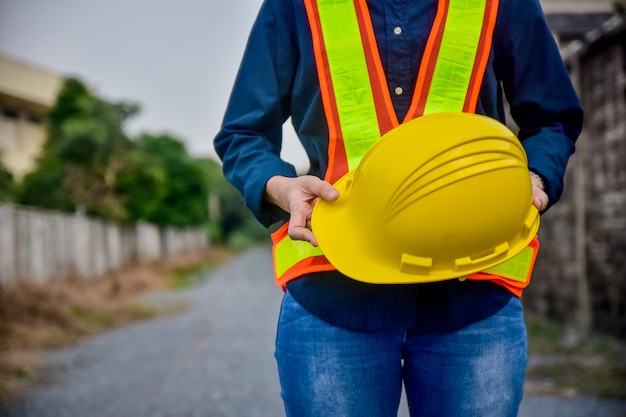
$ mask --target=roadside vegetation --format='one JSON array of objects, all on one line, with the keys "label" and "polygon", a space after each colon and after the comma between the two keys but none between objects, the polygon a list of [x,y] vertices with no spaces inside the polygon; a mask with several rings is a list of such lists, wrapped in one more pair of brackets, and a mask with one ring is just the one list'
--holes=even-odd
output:
[{"label": "roadside vegetation", "polygon": [[186,306],[178,305],[150,307],[136,302],[138,296],[153,291],[187,287],[195,284],[202,272],[227,259],[234,250],[269,240],[268,231],[257,223],[245,207],[239,194],[223,177],[220,164],[213,159],[192,157],[188,152],[183,140],[170,133],[142,133],[135,137],[127,135],[125,124],[141,111],[137,103],[113,102],[100,97],[78,78],[67,78],[55,103],[46,116],[46,142],[34,169],[18,180],[0,162],[0,202],[16,204],[73,213],[80,212],[92,217],[124,224],[142,221],[161,226],[198,228],[206,231],[212,246],[203,253],[190,254],[145,265],[138,265],[89,281],[79,277],[66,277],[44,284],[22,283],[10,288],[0,288],[0,401],[5,400],[37,380],[46,365],[38,353],[44,350],[73,344],[87,337],[118,326],[178,311]]},{"label": "roadside vegetation", "polygon": [[626,345],[623,341],[600,335],[591,335],[575,344],[568,343],[564,330],[555,324],[531,315],[527,319],[530,357],[527,374],[528,386],[530,393],[556,395],[570,397],[578,395],[587,395],[626,401]]},{"label": "roadside vegetation", "polygon": [[202,252],[178,256],[174,258],[128,268],[92,281],[71,277],[41,284],[23,284],[10,291],[0,291],[0,403],[10,400],[22,390],[38,382],[46,370],[46,364],[41,354],[45,350],[69,346],[113,328],[182,311],[189,306],[182,304],[149,305],[139,302],[140,296],[153,292],[185,289],[197,284],[201,277],[206,277],[211,269],[229,259],[235,252],[227,248],[215,246]]}]

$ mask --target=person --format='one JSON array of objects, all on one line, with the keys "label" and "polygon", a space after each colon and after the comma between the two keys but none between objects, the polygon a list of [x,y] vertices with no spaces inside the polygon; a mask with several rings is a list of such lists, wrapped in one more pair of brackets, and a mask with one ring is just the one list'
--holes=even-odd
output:
[{"label": "person", "polygon": [[[376,111],[381,134],[402,122],[439,109],[428,100],[437,101],[435,83],[448,83],[442,72],[471,58],[463,99],[455,96],[463,111],[485,115],[505,123],[507,110],[519,128],[518,137],[526,150],[534,205],[542,214],[558,201],[563,189],[564,172],[582,126],[583,113],[538,0],[353,0],[264,0],[251,31],[221,127],[213,142],[226,178],[241,192],[249,209],[263,225],[284,224],[273,236],[277,282],[285,291],[278,322],[275,354],[287,416],[396,416],[404,386],[411,416],[516,416],[521,399],[527,359],[527,339],[520,293],[490,280],[454,279],[425,284],[371,284],[348,278],[324,261],[309,221],[317,199],[332,201],[340,196],[332,184],[350,168],[349,123],[368,117],[340,103],[344,96],[362,88],[375,92],[365,99]],[[293,165],[281,158],[282,126],[289,118],[311,162],[307,174],[298,175]],[[371,76],[341,80],[342,71],[364,63]],[[285,260],[281,251],[285,242],[309,254],[294,260]],[[469,55],[454,48],[454,37],[462,43],[471,38]],[[457,35],[456,28],[479,35]],[[437,93],[444,101],[450,89]],[[356,37],[362,47],[354,46]]]}]

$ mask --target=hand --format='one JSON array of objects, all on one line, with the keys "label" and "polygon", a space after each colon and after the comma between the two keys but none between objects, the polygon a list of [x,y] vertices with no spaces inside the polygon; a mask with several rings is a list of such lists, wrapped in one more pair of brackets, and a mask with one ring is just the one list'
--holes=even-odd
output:
[{"label": "hand", "polygon": [[290,214],[290,219],[288,231],[289,237],[294,240],[302,240],[307,241],[317,247],[317,241],[310,229],[310,220],[314,205],[318,198],[330,201],[336,200],[339,196],[338,190],[328,183],[314,176],[307,175],[293,178],[281,176],[275,176],[270,178],[266,184],[265,193],[265,197],[267,201],[278,206]]},{"label": "hand", "polygon": [[533,205],[537,208],[539,212],[541,212],[546,209],[547,205],[548,205],[549,199],[547,195],[544,190],[544,186],[541,180],[535,176],[531,174],[532,192],[532,201]]}]

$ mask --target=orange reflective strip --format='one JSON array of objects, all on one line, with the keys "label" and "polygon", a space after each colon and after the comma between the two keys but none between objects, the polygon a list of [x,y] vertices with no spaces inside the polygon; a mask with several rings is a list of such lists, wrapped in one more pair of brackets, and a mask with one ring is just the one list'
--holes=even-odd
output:
[{"label": "orange reflective strip", "polygon": [[290,268],[282,275],[276,279],[276,286],[285,286],[288,282],[305,274],[319,272],[334,271],[335,269],[324,256],[317,256],[304,259]]},{"label": "orange reflective strip", "polygon": [[[288,223],[285,223],[277,230],[270,235],[273,242],[273,259],[276,283],[277,286],[283,286],[289,281],[306,273],[318,272],[336,270],[323,255],[319,255],[320,251],[316,248],[306,242],[293,242],[288,236]],[[301,251],[295,251],[293,246],[298,246]],[[280,245],[287,245],[286,248]]]},{"label": "orange reflective strip", "polygon": [[400,124],[394,109],[389,91],[388,86],[377,45],[374,31],[368,7],[365,0],[356,0],[355,5],[366,59],[369,71],[370,81],[377,113],[380,132],[381,136]]},{"label": "orange reflective strip", "polygon": [[329,133],[328,156],[328,166],[325,175],[325,180],[331,183],[335,182],[348,171],[348,167],[347,158],[342,135],[332,81],[328,65],[327,55],[322,33],[320,18],[315,0],[305,0],[304,2],[312,34],[312,39],[322,100],[328,126]]},{"label": "orange reflective strip", "polygon": [[[416,89],[411,106],[404,121],[423,115],[426,111],[433,78],[446,32],[445,28],[450,10],[451,4],[450,0],[439,0],[438,9],[426,47],[416,85]],[[491,51],[493,32],[495,27],[499,4],[498,0],[485,0],[482,23],[472,70],[470,76],[469,83],[461,111],[473,113],[476,109],[482,82]]]},{"label": "orange reflective strip", "polygon": [[404,122],[423,115],[427,100],[430,86],[436,65],[445,27],[445,23],[449,7],[449,0],[439,0],[437,12],[426,46],[418,74],[415,91],[411,105],[405,117]]},{"label": "orange reflective strip", "polygon": [[471,113],[475,112],[482,82],[491,51],[493,36],[499,5],[499,0],[487,0],[482,30],[474,67],[463,111]]}]

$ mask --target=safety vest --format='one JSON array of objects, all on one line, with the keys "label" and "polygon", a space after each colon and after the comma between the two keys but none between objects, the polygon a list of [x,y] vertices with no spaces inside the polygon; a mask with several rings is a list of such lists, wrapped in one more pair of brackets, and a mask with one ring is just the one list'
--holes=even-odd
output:
[{"label": "safety vest", "polygon": [[[366,0],[304,0],[311,31],[321,94],[329,131],[328,167],[324,179],[332,184],[357,165],[368,149],[384,134],[399,124],[392,102],[379,54]],[[404,121],[427,114],[442,112],[475,112],[482,81],[489,57],[498,8],[498,0],[439,0],[438,7],[419,70],[414,96]],[[304,241],[295,241],[289,238],[287,223],[272,234],[276,284],[283,287],[288,281],[308,273],[334,270],[319,248]],[[536,236],[527,248],[511,259],[490,269],[458,279],[489,280],[505,287],[518,296],[529,283],[539,244]]]}]

